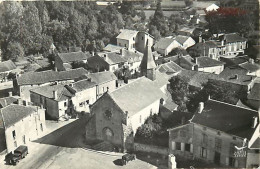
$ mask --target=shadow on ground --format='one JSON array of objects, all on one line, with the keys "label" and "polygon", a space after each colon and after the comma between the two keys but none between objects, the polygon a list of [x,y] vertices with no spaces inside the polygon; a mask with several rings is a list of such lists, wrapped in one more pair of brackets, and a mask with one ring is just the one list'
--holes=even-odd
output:
[{"label": "shadow on ground", "polygon": [[123,163],[122,159],[116,159],[118,160],[114,160],[113,163],[118,166],[123,166]]},{"label": "shadow on ground", "polygon": [[88,118],[86,117],[82,117],[78,119],[56,130],[32,142],[34,142],[44,144],[52,145],[56,146],[72,148],[76,148],[81,147],[82,142],[84,142],[85,128]]}]

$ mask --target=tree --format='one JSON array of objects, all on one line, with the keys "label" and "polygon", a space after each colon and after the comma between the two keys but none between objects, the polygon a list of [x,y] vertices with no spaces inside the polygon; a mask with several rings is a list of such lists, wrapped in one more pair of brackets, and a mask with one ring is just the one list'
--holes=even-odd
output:
[{"label": "tree", "polygon": [[23,58],[24,56],[24,50],[21,44],[17,42],[10,42],[7,47],[7,53],[6,53],[8,57],[5,57],[6,61],[7,59],[11,59],[12,61],[16,61],[20,59],[18,58]]}]

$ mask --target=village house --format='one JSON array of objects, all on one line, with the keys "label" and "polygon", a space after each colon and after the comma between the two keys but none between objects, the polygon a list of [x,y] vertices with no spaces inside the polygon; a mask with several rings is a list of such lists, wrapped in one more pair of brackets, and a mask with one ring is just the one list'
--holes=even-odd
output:
[{"label": "village house", "polygon": [[8,97],[0,98],[0,108],[2,108],[7,106],[11,104],[17,104],[18,102],[19,99],[20,101],[20,97],[18,96],[12,96],[11,91]]},{"label": "village house", "polygon": [[175,41],[177,41],[179,45],[178,47],[180,48],[187,49],[187,48],[192,46],[195,45],[196,41],[195,43],[194,39],[189,36],[179,35],[178,34],[175,38],[174,37]]},{"label": "village house", "polygon": [[107,71],[103,72],[100,72],[87,74],[86,77],[86,78],[95,83],[96,83],[97,87],[96,94],[97,98],[101,97],[102,95],[108,91],[112,92],[113,91],[118,87],[118,80],[115,74],[111,72]]},{"label": "village house", "polygon": [[119,69],[123,68],[123,66],[127,64],[127,60],[121,57],[121,54],[123,49],[121,49],[120,52],[115,52],[117,51],[111,52],[100,53],[88,59],[88,65],[94,72],[98,72],[106,70],[109,71],[114,72]]},{"label": "village house", "polygon": [[140,71],[139,68],[143,57],[143,53],[141,53],[137,51],[133,52],[128,50],[122,49],[121,48],[120,53],[121,57],[127,61],[127,65],[126,65],[131,73],[132,74],[133,74]]},{"label": "village house", "polygon": [[30,72],[22,74],[15,79],[13,80],[14,92],[15,93],[19,95],[22,99],[26,101],[30,101],[30,92],[29,90],[43,86],[55,84],[70,83],[74,82],[76,78],[78,78],[83,75],[88,73],[88,71],[83,68],[77,68],[79,69],[74,69],[67,71],[60,71],[62,72],[52,71],[32,72]]},{"label": "village house", "polygon": [[173,61],[169,61],[169,62],[164,63],[158,66],[157,70],[162,73],[164,73],[168,75],[169,76],[175,76],[184,69],[182,68],[174,62]]},{"label": "village house", "polygon": [[216,74],[220,74],[224,69],[224,64],[226,63],[213,59],[212,59],[208,57],[198,57],[194,58],[194,63],[196,64],[195,69],[195,70],[203,72],[213,73]]},{"label": "village house", "polygon": [[248,105],[254,109],[257,110],[260,108],[260,83],[254,83],[253,87],[252,88],[248,93],[246,102],[247,104]]},{"label": "village house", "polygon": [[92,56],[92,55],[88,53],[84,53],[81,51],[77,52],[63,53],[58,53],[55,57],[55,67],[58,71],[62,71],[69,70],[73,68],[72,66],[73,62],[80,62],[87,63],[87,59]]},{"label": "village house", "polygon": [[133,30],[123,29],[120,34],[116,37],[117,39],[117,46],[125,47],[126,48],[131,51],[135,51],[136,50],[142,53],[144,53],[146,45],[147,39],[152,47],[154,39],[150,34],[149,34],[145,32],[137,31]]},{"label": "village house", "polygon": [[84,79],[68,85],[61,84],[57,85],[45,86],[30,90],[31,98],[31,102],[35,105],[39,106],[43,106],[46,110],[46,117],[53,119],[58,119],[66,115],[72,115],[76,112],[85,112],[89,113],[89,106],[95,102],[97,98],[97,84],[89,79]]},{"label": "village house", "polygon": [[180,35],[187,36],[192,36],[196,28],[185,27],[183,27],[181,28],[176,32]]},{"label": "village house", "polygon": [[156,42],[154,46],[154,50],[163,55],[163,56],[167,56],[173,49],[178,47],[179,45],[174,39],[170,38],[162,38],[157,42]]},{"label": "village house", "polygon": [[[209,100],[204,103],[202,101],[199,105],[198,111],[191,120],[190,123],[170,129],[168,129],[169,133],[169,153],[172,154],[181,156],[188,159],[194,159],[202,160],[209,163],[213,163],[221,167],[233,167],[240,168],[249,167],[247,161],[256,159],[250,163],[259,166],[259,154],[260,153],[248,150],[248,141],[251,139],[255,132],[259,132],[257,128],[259,121],[258,112],[248,109],[209,99]],[[248,159],[249,152],[254,157],[258,157],[253,159]]]},{"label": "village house", "polygon": [[6,61],[0,62],[0,81],[1,83],[6,81],[9,79],[7,79],[9,74],[12,73],[21,72],[19,71],[18,70],[15,64],[10,60]]},{"label": "village house", "polygon": [[194,1],[192,4],[192,8],[198,10],[206,10],[207,12],[212,11],[216,10],[215,11],[219,8],[218,3],[217,1]]},{"label": "village house", "polygon": [[110,52],[115,52],[115,51],[119,52],[120,50],[126,48],[124,47],[118,46],[113,44],[109,44],[103,48],[103,51]]},{"label": "village house", "polygon": [[125,150],[129,148],[133,142],[133,138],[135,134],[138,127],[142,125],[149,116],[155,114],[159,113],[159,109],[160,101],[164,96],[160,89],[154,87],[153,82],[145,77],[141,77],[130,83],[112,92],[107,92],[95,102],[91,108],[91,113],[93,116],[92,120],[86,127],[86,136],[109,142],[114,146],[119,147]]},{"label": "village house", "polygon": [[31,141],[38,138],[42,135],[46,128],[45,125],[45,116],[44,109],[38,107],[30,106],[26,106],[12,104],[0,109],[0,152],[4,151],[6,149],[7,153],[8,153],[14,150],[21,145],[25,145]]}]

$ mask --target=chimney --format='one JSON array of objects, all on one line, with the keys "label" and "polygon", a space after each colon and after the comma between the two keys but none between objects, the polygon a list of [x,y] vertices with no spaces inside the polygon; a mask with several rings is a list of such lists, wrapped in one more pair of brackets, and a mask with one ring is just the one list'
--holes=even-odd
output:
[{"label": "chimney", "polygon": [[70,83],[69,86],[72,87],[75,85],[72,83]]},{"label": "chimney", "polygon": [[20,98],[19,97],[17,103],[18,101],[18,105],[23,105],[23,100]]},{"label": "chimney", "polygon": [[57,67],[55,65],[54,70],[55,71],[57,72]]},{"label": "chimney", "polygon": [[56,101],[57,97],[58,99],[57,92],[55,89],[53,92],[53,97]]},{"label": "chimney", "polygon": [[204,102],[200,102],[199,104],[198,113],[202,113],[202,112],[204,108]]},{"label": "chimney", "polygon": [[221,46],[224,46],[224,40],[221,41]]},{"label": "chimney", "polygon": [[92,54],[93,57],[95,54],[95,52],[94,51],[91,52]]},{"label": "chimney", "polygon": [[104,60],[106,60],[107,54],[104,54],[103,56]]},{"label": "chimney", "polygon": [[12,91],[8,92],[9,96],[10,98],[12,95]]},{"label": "chimney", "polygon": [[208,96],[208,100],[211,100],[210,93]]},{"label": "chimney", "polygon": [[252,128],[255,128],[257,124],[257,117],[255,117],[257,116],[253,117],[252,124]]},{"label": "chimney", "polygon": [[28,104],[28,103],[25,99],[23,102],[24,107],[25,106],[29,105]]},{"label": "chimney", "polygon": [[254,64],[254,59],[250,58],[249,61],[249,63]]},{"label": "chimney", "polygon": [[198,61],[196,56],[194,59],[194,63],[197,64],[198,64]]},{"label": "chimney", "polygon": [[201,38],[203,37],[199,36],[199,43],[201,43],[203,39]]}]

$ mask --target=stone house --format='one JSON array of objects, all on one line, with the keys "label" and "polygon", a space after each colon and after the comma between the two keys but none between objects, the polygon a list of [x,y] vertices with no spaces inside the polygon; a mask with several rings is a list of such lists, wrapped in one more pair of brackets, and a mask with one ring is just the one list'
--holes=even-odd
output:
[{"label": "stone house", "polygon": [[196,64],[195,69],[195,70],[203,72],[213,73],[216,74],[220,74],[224,69],[224,64],[226,63],[213,59],[212,59],[208,57],[198,57],[194,58],[194,63]]},{"label": "stone house", "polygon": [[56,67],[58,71],[63,71],[72,69],[72,63],[75,62],[80,62],[87,63],[87,58],[91,57],[92,55],[88,53],[84,53],[81,51],[77,52],[63,53],[58,53],[55,57],[55,69]]},{"label": "stone house", "polygon": [[[196,43],[196,44],[192,46],[188,49],[187,49],[191,56],[194,55],[195,57],[202,56],[206,56],[213,59],[218,60],[219,60],[220,57],[218,53],[218,45],[214,42],[216,41],[204,41],[202,42]],[[193,51],[195,52],[193,55]]]},{"label": "stone house", "polygon": [[120,34],[116,37],[117,39],[117,46],[125,47],[126,48],[131,51],[135,51],[136,50],[142,53],[144,53],[146,45],[147,39],[152,47],[154,39],[150,34],[149,34],[145,32],[137,31],[133,30],[123,29]]},{"label": "stone house", "polygon": [[139,51],[135,51],[133,52],[128,50],[122,49],[121,48],[120,53],[121,57],[127,61],[127,65],[126,65],[130,71],[131,73],[132,74],[133,74],[140,71],[140,65],[143,57],[143,53],[137,52]]},{"label": "stone house", "polygon": [[157,114],[159,111],[160,100],[165,96],[161,91],[161,90],[154,86],[152,81],[144,77],[142,77],[112,92],[107,92],[95,102],[91,108],[92,120],[92,125],[93,130],[90,131],[88,130],[89,126],[86,126],[86,136],[109,142],[115,146],[125,149],[129,148],[133,142],[133,137],[135,134],[138,127],[142,125],[149,116],[153,114]]},{"label": "stone house", "polygon": [[[250,152],[247,148],[248,140],[250,140],[257,128],[256,128],[259,122],[258,112],[252,110],[239,107],[225,103],[213,100],[208,100],[205,104],[201,102],[198,111],[192,118],[190,123],[170,129],[169,130],[169,153],[172,154],[181,156],[188,159],[199,159],[210,163],[214,163],[221,167],[230,167],[243,168],[247,166],[247,154]],[[246,146],[241,152],[238,148]],[[258,159],[255,163],[259,163]],[[260,155],[256,153],[253,155]]]},{"label": "stone house", "polygon": [[187,48],[192,46],[196,44],[194,43],[196,43],[194,39],[189,36],[179,35],[178,35],[174,38],[177,43],[178,41],[179,46],[178,47],[180,48],[187,49]]},{"label": "stone house", "polygon": [[163,55],[163,56],[167,56],[173,49],[178,47],[180,44],[177,43],[174,39],[170,38],[162,38],[157,42],[156,42],[154,46],[154,50]]},{"label": "stone house", "polygon": [[46,117],[53,119],[58,119],[66,115],[71,115],[77,112],[89,112],[89,106],[95,102],[97,98],[96,92],[97,90],[96,84],[88,79],[84,79],[77,82],[66,85],[61,84],[57,85],[48,86],[44,86],[30,90],[31,96],[31,102],[35,105],[39,106],[43,106],[46,110]]},{"label": "stone house", "polygon": [[73,69],[73,70],[57,72],[55,71],[50,71],[34,72],[30,72],[22,74],[15,79],[13,80],[14,92],[15,93],[19,95],[22,99],[26,101],[30,101],[30,90],[36,88],[43,86],[49,85],[60,84],[65,84],[74,82],[76,78],[80,78],[79,77],[88,73],[88,71],[83,68],[79,68],[77,69]]},{"label": "stone house", "polygon": [[1,109],[0,110],[0,144],[1,152],[5,149],[6,149],[8,153],[12,151],[21,145],[27,144],[28,142],[38,138],[42,135],[46,128],[45,125],[45,116],[44,109],[38,107],[32,106],[27,106],[11,104]]}]

